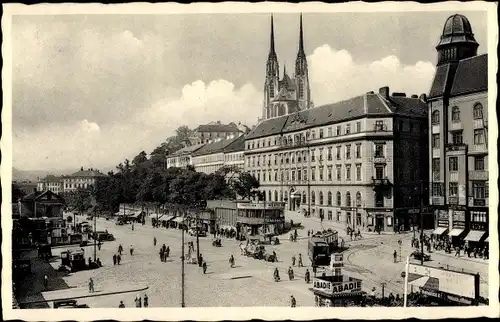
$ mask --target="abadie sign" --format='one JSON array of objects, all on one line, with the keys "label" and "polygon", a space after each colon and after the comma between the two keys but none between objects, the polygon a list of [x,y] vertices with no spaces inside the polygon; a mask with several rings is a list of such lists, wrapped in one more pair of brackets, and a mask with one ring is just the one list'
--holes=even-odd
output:
[{"label": "abadie sign", "polygon": [[325,292],[333,294],[349,293],[361,290],[361,280],[351,281],[348,282],[332,283],[331,282],[319,279],[314,279],[313,288]]}]

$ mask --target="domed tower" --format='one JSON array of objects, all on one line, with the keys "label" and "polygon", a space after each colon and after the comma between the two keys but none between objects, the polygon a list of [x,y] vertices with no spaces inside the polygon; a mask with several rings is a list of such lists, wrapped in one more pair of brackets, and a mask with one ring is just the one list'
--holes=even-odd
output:
[{"label": "domed tower", "polygon": [[438,59],[437,66],[444,64],[457,61],[477,55],[477,49],[479,45],[476,41],[470,24],[468,20],[464,15],[456,14],[451,16],[446,20],[440,40],[439,44],[435,47],[438,52]]}]

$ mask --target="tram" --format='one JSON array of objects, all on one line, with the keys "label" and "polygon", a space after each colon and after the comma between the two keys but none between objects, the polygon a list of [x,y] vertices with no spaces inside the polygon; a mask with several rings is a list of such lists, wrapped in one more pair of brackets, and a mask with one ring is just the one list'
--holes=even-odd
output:
[{"label": "tram", "polygon": [[308,245],[308,255],[313,267],[314,266],[326,266],[330,264],[331,255],[330,248],[329,244],[322,238],[313,236],[309,238]]}]

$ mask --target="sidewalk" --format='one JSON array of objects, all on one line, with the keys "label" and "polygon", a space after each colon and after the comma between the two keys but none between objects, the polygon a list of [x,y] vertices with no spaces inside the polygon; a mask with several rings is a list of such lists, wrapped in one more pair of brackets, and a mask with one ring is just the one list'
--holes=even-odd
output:
[{"label": "sidewalk", "polygon": [[[318,217],[304,217],[304,215],[300,213],[295,211],[285,210],[285,220],[290,221],[291,219],[295,223],[301,223],[306,230],[310,229],[319,230],[323,227],[326,229],[331,228],[336,230],[344,236],[348,235],[346,232],[347,225],[344,223],[335,222],[326,220],[321,221]],[[413,233],[410,231],[404,231],[399,234],[392,232],[380,232],[380,234],[375,232],[361,231],[361,235],[368,235],[372,236],[381,235],[403,235]]]}]

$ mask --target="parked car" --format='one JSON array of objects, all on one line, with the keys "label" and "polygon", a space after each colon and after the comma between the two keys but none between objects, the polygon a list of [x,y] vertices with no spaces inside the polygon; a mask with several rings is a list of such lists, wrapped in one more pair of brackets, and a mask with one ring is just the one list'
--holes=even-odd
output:
[{"label": "parked car", "polygon": [[411,253],[410,257],[412,257],[417,260],[421,260],[423,258],[424,261],[430,261],[431,256],[428,254],[423,253],[419,251],[413,251],[415,252]]}]

